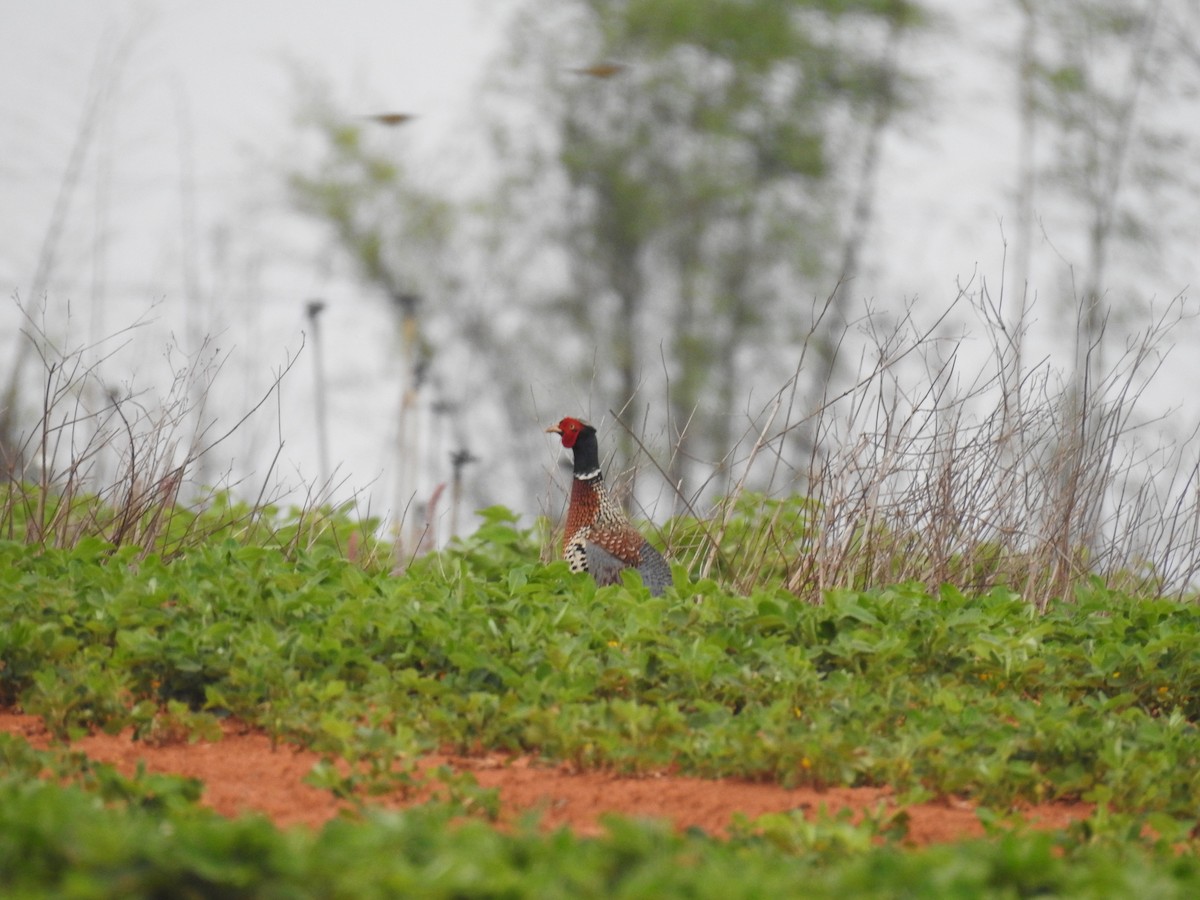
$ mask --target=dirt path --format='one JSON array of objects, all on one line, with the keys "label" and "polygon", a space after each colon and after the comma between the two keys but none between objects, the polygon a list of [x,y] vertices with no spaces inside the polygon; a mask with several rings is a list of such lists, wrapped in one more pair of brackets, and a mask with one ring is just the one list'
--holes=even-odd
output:
[{"label": "dirt path", "polygon": [[[459,772],[472,772],[481,787],[499,789],[503,820],[531,810],[539,811],[546,828],[566,826],[586,835],[601,833],[600,817],[608,813],[668,820],[680,828],[697,827],[713,834],[723,834],[736,812],[752,818],[768,813],[792,810],[874,812],[882,802],[890,807],[890,790],[877,788],[786,789],[778,786],[734,780],[708,780],[670,775],[627,777],[601,772],[575,772],[563,766],[550,766],[526,757],[492,754],[480,757],[427,757],[422,766],[450,765]],[[254,811],[268,816],[282,827],[301,825],[317,827],[337,815],[344,806],[329,793],[303,783],[320,754],[284,745],[272,748],[268,735],[228,721],[222,741],[152,746],[133,741],[129,734],[89,736],[69,745],[95,759],[113,765],[124,774],[134,774],[140,760],[150,772],[176,774],[200,779],[205,785],[202,802],[225,816]],[[954,800],[908,806],[909,840],[916,845],[951,841],[984,834],[971,805]],[[1052,804],[1026,809],[1025,816],[1034,826],[1057,830],[1091,813],[1089,804]],[[37,717],[0,711],[0,730],[21,736],[42,750],[54,741]],[[405,805],[403,798],[385,796],[373,801],[392,808]]]}]

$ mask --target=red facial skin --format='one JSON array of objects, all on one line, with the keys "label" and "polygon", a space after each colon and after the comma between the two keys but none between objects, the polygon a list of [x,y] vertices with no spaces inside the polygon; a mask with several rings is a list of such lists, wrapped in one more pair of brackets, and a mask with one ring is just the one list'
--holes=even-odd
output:
[{"label": "red facial skin", "polygon": [[564,448],[572,449],[579,435],[586,426],[584,422],[575,418],[565,417],[557,424],[546,429],[547,433],[555,433],[560,435]]}]

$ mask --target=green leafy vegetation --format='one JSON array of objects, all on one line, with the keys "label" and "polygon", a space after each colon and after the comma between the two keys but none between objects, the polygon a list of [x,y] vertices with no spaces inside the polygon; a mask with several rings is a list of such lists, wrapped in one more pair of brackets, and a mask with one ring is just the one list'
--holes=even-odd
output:
[{"label": "green leafy vegetation", "polygon": [[475,820],[458,820],[453,806],[425,806],[401,814],[372,811],[359,820],[336,820],[317,833],[303,828],[281,831],[259,816],[226,820],[195,805],[196,784],[164,776],[122,777],[75,754],[39,753],[0,735],[0,885],[8,897],[75,896],[100,897],[203,896],[372,896],[485,897],[552,896],[610,897],[893,896],[902,895],[995,897],[1043,893],[1065,896],[1126,896],[1142,889],[1157,897],[1190,896],[1200,885],[1200,868],[1194,856],[1180,855],[1163,842],[1139,838],[1136,821],[1099,821],[1058,836],[1013,830],[988,839],[917,850],[900,846],[872,820],[855,825],[844,818],[779,815],[743,825],[729,840],[719,841],[698,833],[673,834],[658,824],[611,820],[603,838],[585,840],[565,831],[543,834],[527,823],[505,833]]},{"label": "green leafy vegetation", "polygon": [[[776,816],[738,826],[729,842],[621,822],[595,842],[527,827],[509,835],[453,817],[494,819],[497,799],[443,771],[446,801],[403,815],[378,815],[332,824],[319,834],[280,832],[261,820],[224,821],[197,808],[195,783],[156,775],[125,779],[74,754],[38,754],[13,739],[0,742],[5,774],[0,785],[0,884],[13,891],[80,890],[93,896],[149,894],[166,883],[249,896],[261,890],[368,893],[422,884],[435,896],[470,891],[517,896],[567,888],[595,897],[689,892],[734,897],[748,891],[869,892],[904,886],[918,890],[1086,892],[1102,885],[1194,885],[1200,878],[1193,855],[1172,856],[1192,825],[1200,787],[1200,613],[1194,605],[1120,594],[1094,583],[1044,612],[1004,587],[973,594],[912,584],[829,592],[821,605],[804,603],[777,584],[740,597],[676,568],[676,589],[652,599],[631,574],[624,585],[600,589],[559,562],[538,564],[540,538],[494,508],[473,536],[392,576],[368,540],[349,559],[346,548],[360,527],[332,512],[320,528],[283,517],[250,542],[232,525],[172,559],[89,537],[69,549],[0,541],[5,626],[0,632],[0,703],[40,715],[59,737],[131,727],[141,740],[216,737],[219,718],[231,715],[355,766],[350,775],[323,763],[309,780],[348,798],[410,787],[417,755],[437,747],[509,750],[638,773],[671,767],[692,774],[818,785],[891,785],[903,800],[960,794],[985,807],[997,839],[915,852],[894,846],[904,824]],[[1005,810],[1022,803],[1060,799],[1093,801],[1098,813],[1071,833],[1044,836],[1014,831]],[[343,865],[349,855],[371,857],[370,865]]]},{"label": "green leafy vegetation", "polygon": [[[318,835],[298,830],[281,834],[260,818],[226,822],[209,815],[173,819],[168,830],[159,819],[137,810],[116,811],[97,807],[77,791],[44,787],[22,795],[3,785],[3,870],[20,873],[6,885],[17,896],[52,890],[96,896],[151,896],[163,891],[234,896],[537,896],[568,890],[581,897],[617,897],[681,895],[715,897],[784,895],[802,890],[806,896],[845,896],[845,892],[933,891],[942,887],[979,896],[996,896],[1013,889],[1092,891],[1148,886],[1159,896],[1180,896],[1198,881],[1194,860],[1182,859],[1155,869],[1145,857],[1130,854],[1114,859],[1105,848],[1079,847],[1069,860],[1055,855],[1050,838],[1008,839],[995,844],[976,843],[912,853],[889,850],[849,854],[835,865],[823,864],[819,852],[780,853],[758,838],[722,843],[694,835],[672,835],[652,826],[616,822],[608,838],[586,841],[561,832],[545,838],[529,831],[513,835],[470,823],[453,828],[436,810],[373,816],[365,823],[334,822]],[[10,827],[32,819],[34,825],[15,832]]]}]

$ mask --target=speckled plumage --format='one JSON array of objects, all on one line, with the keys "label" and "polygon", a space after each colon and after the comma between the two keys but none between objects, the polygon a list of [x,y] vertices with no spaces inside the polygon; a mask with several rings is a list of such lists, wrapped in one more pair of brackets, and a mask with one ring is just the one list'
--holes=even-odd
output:
[{"label": "speckled plumage", "polygon": [[588,571],[599,585],[617,583],[624,568],[638,569],[646,586],[656,596],[672,583],[670,568],[659,552],[634,528],[605,486],[599,462],[595,428],[579,420],[566,417],[547,431],[561,435],[564,446],[574,452],[574,475],[564,534],[563,555],[573,572]]}]

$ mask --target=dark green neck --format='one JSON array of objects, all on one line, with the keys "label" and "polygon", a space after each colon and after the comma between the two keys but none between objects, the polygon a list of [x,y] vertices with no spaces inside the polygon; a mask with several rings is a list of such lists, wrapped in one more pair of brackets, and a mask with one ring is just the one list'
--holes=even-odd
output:
[{"label": "dark green neck", "polygon": [[587,425],[580,433],[573,446],[574,462],[573,472],[576,478],[587,476],[589,481],[599,477],[600,467],[597,438],[595,429]]}]

